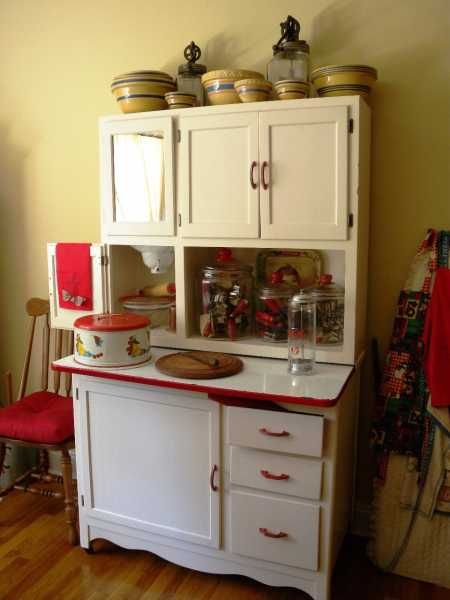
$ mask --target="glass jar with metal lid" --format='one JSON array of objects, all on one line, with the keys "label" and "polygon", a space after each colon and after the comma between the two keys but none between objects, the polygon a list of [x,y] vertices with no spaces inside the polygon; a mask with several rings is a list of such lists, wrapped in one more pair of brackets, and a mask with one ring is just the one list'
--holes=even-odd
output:
[{"label": "glass jar with metal lid", "polygon": [[316,330],[316,304],[311,292],[311,288],[305,288],[291,298],[289,302],[288,319],[288,372],[294,375],[310,374],[313,371],[315,362]]},{"label": "glass jar with metal lid", "polygon": [[244,336],[250,333],[252,320],[252,302],[253,284],[252,267],[243,264],[235,260],[229,248],[220,248],[217,253],[215,264],[202,268],[201,299],[200,332],[203,337],[214,338],[227,338],[233,340]]},{"label": "glass jar with metal lid", "polygon": [[201,76],[207,71],[207,67],[204,65],[195,63],[197,62],[201,56],[201,49],[192,41],[184,50],[184,57],[186,58],[187,62],[178,67],[177,84],[177,88],[179,92],[185,92],[189,94],[195,94],[197,99],[197,105],[202,107],[205,103],[204,90],[201,81]]},{"label": "glass jar with metal lid", "polygon": [[289,15],[286,20],[280,24],[281,32],[281,38],[273,47],[273,57],[267,67],[267,79],[273,84],[281,80],[292,80],[309,81],[309,46],[306,41],[299,39],[300,28],[300,24],[296,19]]},{"label": "glass jar with metal lid", "polygon": [[269,342],[285,342],[287,339],[288,325],[288,306],[290,298],[299,290],[283,283],[280,273],[272,273],[271,284],[260,287],[257,293],[256,300],[255,323],[256,335]]},{"label": "glass jar with metal lid", "polygon": [[324,274],[320,276],[319,283],[316,287],[310,288],[311,295],[316,303],[317,318],[316,337],[316,341],[317,345],[339,345],[343,343],[344,335],[344,301],[345,291],[343,287],[333,282],[331,274]]}]

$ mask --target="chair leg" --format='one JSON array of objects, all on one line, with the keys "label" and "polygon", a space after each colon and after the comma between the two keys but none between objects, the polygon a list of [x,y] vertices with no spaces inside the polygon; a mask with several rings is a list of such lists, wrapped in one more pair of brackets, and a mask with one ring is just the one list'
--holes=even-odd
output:
[{"label": "chair leg", "polygon": [[46,450],[40,450],[39,453],[39,473],[44,476],[48,475],[49,465],[49,458],[48,451]]},{"label": "chair leg", "polygon": [[2,474],[4,469],[4,465],[6,454],[6,444],[2,443],[0,443],[0,478]]},{"label": "chair leg", "polygon": [[63,479],[65,503],[66,522],[69,528],[69,542],[73,545],[77,545],[79,538],[76,523],[76,519],[73,488],[72,479],[72,471],[71,458],[68,450],[63,450],[61,457],[61,468]]}]

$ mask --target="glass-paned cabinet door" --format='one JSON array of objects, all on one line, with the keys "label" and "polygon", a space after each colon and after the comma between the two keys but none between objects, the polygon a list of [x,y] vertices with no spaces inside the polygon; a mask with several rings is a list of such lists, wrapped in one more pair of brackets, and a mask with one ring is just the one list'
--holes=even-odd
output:
[{"label": "glass-paned cabinet door", "polygon": [[168,236],[174,234],[173,145],[172,117],[155,117],[157,118],[134,119],[119,121],[105,121],[101,123],[101,177],[102,199],[102,226],[104,241],[110,241],[111,236]]}]

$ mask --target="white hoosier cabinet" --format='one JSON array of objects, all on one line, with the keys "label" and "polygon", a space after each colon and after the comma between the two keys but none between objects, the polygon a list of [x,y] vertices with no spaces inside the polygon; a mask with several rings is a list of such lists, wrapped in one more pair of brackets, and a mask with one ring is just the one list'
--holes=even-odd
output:
[{"label": "white hoosier cabinet", "polygon": [[[240,374],[210,381],[178,379],[159,373],[151,363],[131,370],[80,366],[70,357],[53,364],[56,369],[73,372],[81,545],[88,549],[95,538],[106,538],[124,547],[146,549],[176,563],[206,572],[244,574],[271,585],[298,587],[318,600],[329,600],[331,572],[351,515],[359,370],[365,347],[369,188],[370,110],[358,96],[230,105],[105,117],[100,120],[102,224],[102,244],[92,244],[93,313],[121,310],[120,298],[148,284],[172,279],[176,285],[176,330],[151,329],[154,359],[175,348],[220,351],[241,355],[245,367]],[[316,356],[318,363],[313,376],[288,376],[285,345],[250,336],[237,340],[204,338],[200,335],[198,301],[199,273],[221,247],[230,247],[240,261],[253,267],[261,250],[310,250],[320,252],[324,267],[345,290],[343,344],[320,347]],[[54,244],[49,244],[48,252],[52,326],[71,328],[76,317],[86,313],[59,308]],[[174,262],[167,275],[151,275],[140,254],[146,248],[173,248]]]}]

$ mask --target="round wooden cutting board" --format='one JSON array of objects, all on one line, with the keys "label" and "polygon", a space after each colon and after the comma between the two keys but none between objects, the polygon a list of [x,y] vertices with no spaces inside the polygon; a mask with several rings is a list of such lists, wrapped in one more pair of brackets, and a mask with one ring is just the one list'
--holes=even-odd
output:
[{"label": "round wooden cutting board", "polygon": [[[243,364],[241,360],[234,356],[222,353],[199,351],[188,351],[169,354],[158,359],[155,364],[156,368],[163,373],[175,377],[191,379],[210,379],[224,377],[239,373],[243,369]],[[210,361],[212,364],[205,364],[199,360]],[[217,366],[211,366],[215,361]]]}]

